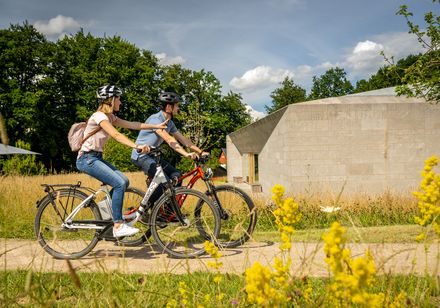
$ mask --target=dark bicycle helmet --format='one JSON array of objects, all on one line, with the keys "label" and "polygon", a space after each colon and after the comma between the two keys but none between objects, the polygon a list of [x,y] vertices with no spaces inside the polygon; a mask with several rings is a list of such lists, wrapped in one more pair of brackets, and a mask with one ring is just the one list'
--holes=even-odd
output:
[{"label": "dark bicycle helmet", "polygon": [[122,90],[116,86],[112,85],[105,85],[107,86],[103,86],[99,87],[97,91],[96,90],[96,95],[99,102],[103,101],[109,98],[116,96],[121,96],[122,94]]},{"label": "dark bicycle helmet", "polygon": [[182,101],[182,98],[181,100],[180,96],[173,92],[162,92],[160,95],[159,93],[158,102],[164,107],[169,104],[175,105],[174,104]]}]

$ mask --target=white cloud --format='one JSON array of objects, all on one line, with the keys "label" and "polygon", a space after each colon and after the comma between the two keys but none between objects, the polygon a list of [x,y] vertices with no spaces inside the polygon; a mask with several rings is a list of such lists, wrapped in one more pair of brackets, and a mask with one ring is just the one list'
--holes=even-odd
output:
[{"label": "white cloud", "polygon": [[311,74],[312,72],[312,67],[308,65],[299,65],[295,70],[295,75],[296,77],[301,76],[307,76]]},{"label": "white cloud", "polygon": [[384,46],[382,44],[378,43],[368,40],[362,42],[358,42],[350,54],[346,58],[344,67],[350,70],[352,75],[366,75],[376,71],[380,66],[384,65],[384,59],[380,52],[384,50]]},{"label": "white cloud", "polygon": [[374,42],[368,40],[366,41],[357,43],[357,44],[353,51],[354,54],[357,54],[365,52],[371,52],[371,51],[375,52],[379,51],[383,49],[383,46]]},{"label": "white cloud", "polygon": [[248,113],[250,114],[253,120],[254,121],[258,120],[266,116],[267,115],[266,113],[255,110],[252,106],[248,105],[245,105]]},{"label": "white cloud", "polygon": [[376,73],[379,68],[387,64],[383,55],[379,54],[383,51],[386,57],[389,58],[394,57],[395,61],[406,57],[411,54],[417,54],[425,51],[415,36],[405,32],[397,32],[378,35],[369,40],[358,42],[349,55],[347,55],[341,66],[347,69],[352,77],[363,78],[369,78],[372,74]]},{"label": "white cloud", "polygon": [[160,53],[155,55],[159,62],[159,64],[163,65],[182,64],[186,62],[186,60],[182,57],[181,56],[173,57],[168,56],[166,53]]},{"label": "white cloud", "polygon": [[382,44],[385,48],[385,52],[388,57],[393,56],[397,59],[403,58],[411,54],[416,54],[426,51],[418,41],[416,35],[405,32],[394,32],[392,33],[387,33],[376,36],[375,40]]},{"label": "white cloud", "polygon": [[48,22],[44,21],[36,21],[34,25],[36,29],[44,35],[49,36],[64,35],[66,31],[78,30],[82,25],[77,21],[71,17],[67,17],[62,15],[59,15],[54,18],[50,19]]},{"label": "white cloud", "polygon": [[230,81],[229,85],[237,90],[247,90],[262,89],[281,82],[287,77],[293,78],[294,74],[292,71],[284,69],[275,69],[269,66],[259,66],[251,70],[246,71],[241,77],[235,77]]}]

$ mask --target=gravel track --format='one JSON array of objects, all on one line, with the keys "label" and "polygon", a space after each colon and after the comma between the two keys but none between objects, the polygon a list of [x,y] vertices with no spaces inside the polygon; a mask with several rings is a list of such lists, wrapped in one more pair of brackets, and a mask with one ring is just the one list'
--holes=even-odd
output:
[{"label": "gravel track", "polygon": [[[100,242],[90,254],[78,260],[70,261],[74,268],[78,271],[89,271],[105,272],[116,271],[124,273],[169,273],[180,274],[197,271],[207,271],[206,261],[212,260],[208,255],[197,259],[182,260],[169,258],[166,254],[157,253],[155,245],[147,244],[141,247],[119,247],[110,242]],[[371,251],[379,274],[416,274],[423,275],[427,273],[431,275],[439,275],[440,249],[439,243],[433,244],[425,248],[422,244],[349,244],[353,257],[362,256],[368,248]],[[48,255],[36,241],[28,240],[0,239],[0,266],[1,270],[26,269],[45,272],[60,272],[68,271],[67,261],[63,260],[57,260]],[[241,274],[250,266],[257,261],[263,265],[272,266],[274,257],[281,255],[277,243],[255,242],[250,242],[241,247],[222,251],[223,256],[219,259],[223,264],[220,272]],[[323,243],[294,243],[291,252],[293,273],[297,276],[305,276],[324,277],[330,275],[324,259]]]}]

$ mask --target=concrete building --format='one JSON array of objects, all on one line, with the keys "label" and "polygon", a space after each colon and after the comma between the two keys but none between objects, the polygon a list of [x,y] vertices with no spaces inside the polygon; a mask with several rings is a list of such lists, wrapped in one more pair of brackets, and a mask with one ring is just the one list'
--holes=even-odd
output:
[{"label": "concrete building", "polygon": [[423,168],[425,159],[433,155],[440,157],[440,105],[429,104],[422,99],[395,96],[394,87],[340,97],[324,99],[289,105],[250,125],[228,135],[227,140],[227,160],[228,182],[246,182],[256,191],[260,190],[269,195],[274,184],[283,184],[288,192],[299,193],[306,191],[338,192],[342,189],[347,193],[378,193],[388,190],[396,192],[404,192],[416,189],[421,181],[420,173]]}]

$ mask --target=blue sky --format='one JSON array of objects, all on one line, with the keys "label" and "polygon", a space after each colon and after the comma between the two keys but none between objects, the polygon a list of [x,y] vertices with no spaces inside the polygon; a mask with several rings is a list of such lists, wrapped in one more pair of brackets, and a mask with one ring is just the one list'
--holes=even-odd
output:
[{"label": "blue sky", "polygon": [[26,20],[34,26],[49,39],[55,40],[63,35],[75,33],[81,28],[97,36],[109,36],[118,35],[142,49],[151,50],[164,64],[179,63],[192,70],[204,69],[213,73],[221,82],[225,94],[230,90],[241,93],[244,102],[253,108],[255,115],[261,115],[265,105],[271,105],[270,94],[287,75],[309,92],[313,76],[319,76],[331,67],[338,66],[344,68],[353,84],[359,79],[368,78],[385,62],[379,54],[381,50],[397,59],[422,51],[415,37],[409,33],[404,17],[396,15],[400,5],[406,4],[414,14],[412,21],[424,27],[423,14],[430,10],[437,14],[440,10],[438,3],[433,4],[431,0],[245,0],[238,1],[226,0],[127,0],[123,1],[109,0],[77,0],[73,1],[53,0],[0,0],[0,26],[3,30],[13,24],[21,24]]}]

